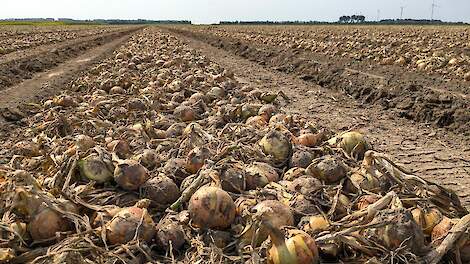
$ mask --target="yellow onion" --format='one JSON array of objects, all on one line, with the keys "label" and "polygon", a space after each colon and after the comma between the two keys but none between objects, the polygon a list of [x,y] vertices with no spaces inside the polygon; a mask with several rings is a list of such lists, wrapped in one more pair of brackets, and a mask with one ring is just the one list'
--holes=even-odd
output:
[{"label": "yellow onion", "polygon": [[423,232],[427,235],[431,235],[432,232],[435,226],[441,222],[444,216],[442,214],[437,208],[425,208],[424,211],[424,221]]},{"label": "yellow onion", "polygon": [[281,114],[283,113],[277,113],[279,114],[274,114],[269,120],[269,125],[273,126],[276,124],[282,124],[288,127],[292,125],[293,121],[293,119],[291,115]]},{"label": "yellow onion", "polygon": [[175,158],[174,159],[170,159],[168,160],[163,168],[163,173],[170,178],[179,186],[182,182],[183,180],[189,176],[189,172],[188,174],[185,169],[186,167],[186,159]]},{"label": "yellow onion", "polygon": [[307,167],[306,172],[307,174],[312,176],[323,181],[327,184],[332,184],[339,181],[347,175],[348,169],[344,163],[339,159],[335,157],[327,155],[323,157],[312,162],[312,164]]},{"label": "yellow onion", "polygon": [[299,135],[297,138],[297,140],[298,144],[309,147],[313,147],[319,145],[323,139],[323,134],[319,133],[320,134],[308,133],[304,133],[306,134]]},{"label": "yellow onion", "polygon": [[[280,228],[284,226],[294,226],[294,218],[291,209],[287,206],[280,202],[276,200],[266,200],[257,204],[252,210],[254,212],[261,217],[261,221],[268,221],[275,227]],[[247,244],[251,244],[257,228],[253,225],[246,226],[241,235],[241,239],[243,243]],[[268,238],[269,232],[265,227],[266,226],[260,225],[256,245],[259,245]]]},{"label": "yellow onion", "polygon": [[169,178],[163,175],[159,175],[149,180],[141,186],[142,193],[143,197],[150,199],[152,203],[152,206],[161,208],[161,207],[165,208],[169,205],[173,203],[178,199],[180,195],[180,191],[177,185]]},{"label": "yellow onion", "polygon": [[139,157],[139,163],[140,163],[145,167],[150,170],[154,168],[158,165],[159,165],[160,161],[157,151],[156,151],[152,149],[147,149],[143,151],[143,152]]},{"label": "yellow onion", "polygon": [[190,199],[188,208],[192,222],[196,226],[202,228],[224,229],[230,226],[234,220],[236,212],[236,208],[234,202],[228,193],[221,189],[216,187],[206,186],[207,187],[202,187],[194,193]]},{"label": "yellow onion", "polygon": [[178,106],[174,111],[174,115],[184,122],[192,121],[196,120],[196,111],[192,108],[193,107],[181,105],[183,106]]},{"label": "yellow onion", "polygon": [[250,117],[258,115],[258,112],[261,107],[261,105],[255,104],[244,104],[242,107],[241,113],[241,117],[243,120],[247,120]]},{"label": "yellow onion", "polygon": [[357,209],[360,210],[365,209],[370,205],[378,201],[379,199],[380,198],[376,195],[362,195],[358,200],[356,204]]},{"label": "yellow onion", "polygon": [[246,124],[253,127],[257,128],[261,128],[266,127],[267,124],[265,120],[262,116],[251,116],[253,117],[249,117],[246,121]]},{"label": "yellow onion", "polygon": [[412,213],[413,218],[418,225],[423,229],[426,224],[425,222],[424,215],[424,210],[419,207],[412,209],[411,211],[411,215]]},{"label": "yellow onion", "polygon": [[28,227],[31,237],[34,241],[38,241],[47,239],[55,237],[57,232],[64,232],[70,230],[71,226],[69,221],[57,212],[49,208],[44,208],[35,215],[33,217],[29,223]]},{"label": "yellow onion", "polygon": [[380,183],[377,178],[367,172],[357,171],[356,170],[350,177],[346,183],[345,190],[346,190],[351,193],[355,193],[359,192],[357,187],[359,187],[363,190],[365,190],[371,192],[375,192],[380,191],[381,185],[380,187]]},{"label": "yellow onion", "polygon": [[75,144],[79,150],[84,152],[91,148],[95,146],[96,143],[95,142],[90,136],[84,135],[78,135],[76,138],[76,142]]},{"label": "yellow onion", "polygon": [[289,166],[292,168],[295,167],[303,168],[306,169],[310,164],[315,156],[311,153],[307,151],[299,149],[297,150],[295,150],[291,157]]},{"label": "yellow onion", "polygon": [[124,244],[132,240],[133,240],[135,236],[138,240],[142,240],[147,242],[151,241],[155,234],[155,224],[145,208],[144,209],[137,207],[129,207],[121,210],[106,224],[106,237],[110,244],[115,245]]},{"label": "yellow onion", "polygon": [[246,178],[244,165],[240,163],[236,162],[227,162],[221,170],[218,176],[220,180],[220,184],[223,190],[230,192],[236,193],[240,193],[246,190]]},{"label": "yellow onion", "polygon": [[147,169],[135,160],[126,160],[119,162],[115,168],[114,173],[114,178],[117,184],[122,188],[129,191],[133,191],[138,190],[141,185],[145,183],[148,179],[148,173]]},{"label": "yellow onion", "polygon": [[441,239],[445,237],[448,233],[455,223],[452,219],[449,218],[444,216],[440,222],[436,225],[434,227],[431,233],[431,241],[436,241]]},{"label": "yellow onion", "polygon": [[0,248],[0,263],[8,263],[16,257],[16,255],[14,250],[10,248]]},{"label": "yellow onion", "polygon": [[185,241],[185,236],[184,231],[181,225],[176,221],[168,218],[164,218],[158,223],[157,228],[156,235],[156,243],[159,249],[163,250],[166,252],[170,250],[170,249],[174,250],[178,250],[184,245]]},{"label": "yellow onion", "polygon": [[315,240],[306,233],[301,231],[296,231],[297,234],[290,238],[286,241],[283,233],[276,227],[268,223],[264,224],[269,231],[269,235],[272,242],[272,246],[269,250],[267,256],[267,264],[298,264],[309,263],[314,264],[319,263],[319,252]]},{"label": "yellow onion", "polygon": [[127,141],[125,140],[113,140],[107,144],[107,146],[108,150],[117,154],[119,158],[121,158],[122,159],[128,157],[131,152],[130,147]]},{"label": "yellow onion", "polygon": [[311,177],[307,177],[303,176],[295,179],[287,184],[287,189],[291,191],[297,192],[305,195],[309,195],[321,189],[323,185],[322,184],[318,179]]},{"label": "yellow onion", "polygon": [[78,105],[77,104],[73,98],[73,97],[66,95],[62,95],[53,98],[53,103],[58,106],[66,107],[70,107]]},{"label": "yellow onion", "polygon": [[367,141],[364,136],[360,133],[359,132],[351,131],[352,132],[348,132],[344,133],[337,137],[337,139],[338,147],[342,148],[347,154],[353,157],[357,157],[358,159],[362,159],[364,156],[365,152],[369,149],[369,145]]},{"label": "yellow onion", "polygon": [[289,181],[293,181],[295,179],[302,177],[306,175],[306,169],[297,167],[293,167],[284,173],[283,178],[283,180]]},{"label": "yellow onion", "polygon": [[292,147],[291,143],[287,137],[279,131],[275,130],[271,130],[263,137],[259,143],[262,148],[263,152],[267,155],[272,156],[274,164],[284,163],[289,160],[292,153]]},{"label": "yellow onion", "polygon": [[113,178],[113,174],[112,170],[113,170],[112,164],[104,162],[98,155],[92,155],[80,160],[78,163],[79,170],[81,175],[87,179],[95,181],[99,183],[103,183],[109,181]]},{"label": "yellow onion", "polygon": [[14,154],[28,157],[34,157],[39,156],[41,155],[40,151],[40,147],[37,143],[33,142],[24,141],[20,141],[13,146],[13,152]]},{"label": "yellow onion", "polygon": [[206,160],[211,157],[211,153],[208,148],[204,147],[197,147],[195,148],[189,152],[186,158],[186,171],[192,174],[196,173],[198,170],[202,168]]},{"label": "yellow onion", "polygon": [[466,81],[470,81],[470,72],[467,72],[464,76],[464,78]]},{"label": "yellow onion", "polygon": [[270,165],[266,163],[260,162],[255,162],[246,168],[246,185],[247,189],[251,189],[262,188],[270,182],[275,182],[279,180],[279,176],[276,170]]},{"label": "yellow onion", "polygon": [[274,105],[270,104],[265,104],[267,105],[263,105],[258,111],[258,115],[262,117],[266,121],[264,122],[269,122],[272,116],[277,112],[277,108]]},{"label": "yellow onion", "polygon": [[319,215],[315,215],[308,217],[308,223],[304,226],[303,230],[310,233],[319,233],[327,230],[330,228],[330,224],[328,220],[324,215],[318,214]]}]

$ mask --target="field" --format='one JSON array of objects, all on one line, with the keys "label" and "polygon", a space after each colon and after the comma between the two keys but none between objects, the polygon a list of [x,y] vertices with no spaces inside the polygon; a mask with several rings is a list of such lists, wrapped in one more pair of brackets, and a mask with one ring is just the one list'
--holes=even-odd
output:
[{"label": "field", "polygon": [[470,28],[461,26],[203,26],[66,26],[62,25],[30,26],[4,25],[0,27],[0,213],[0,263],[319,263],[390,263],[470,263],[470,179]]}]

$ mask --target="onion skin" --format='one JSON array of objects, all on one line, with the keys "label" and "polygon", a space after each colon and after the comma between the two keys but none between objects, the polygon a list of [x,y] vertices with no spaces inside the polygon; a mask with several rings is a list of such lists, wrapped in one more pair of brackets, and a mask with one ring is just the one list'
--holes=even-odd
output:
[{"label": "onion skin", "polygon": [[427,235],[429,236],[431,235],[434,228],[434,227],[442,221],[443,217],[442,213],[437,209],[435,208],[427,208],[429,209],[424,209],[424,222],[425,224],[423,228],[423,232]]},{"label": "onion skin", "polygon": [[323,138],[323,135],[321,134],[305,133],[307,134],[303,134],[297,137],[297,140],[298,144],[309,147],[314,147],[320,144]]},{"label": "onion skin", "polygon": [[[184,244],[186,242],[185,237],[184,231],[182,227],[178,222],[167,219],[163,219],[157,226],[156,239],[156,243],[159,248],[165,251],[167,251],[171,249],[176,250],[180,249]],[[170,245],[171,242],[171,247]]]},{"label": "onion skin", "polygon": [[290,164],[289,164],[291,168],[295,167],[306,168],[309,166],[314,158],[314,155],[307,151],[300,150],[296,150],[292,155],[290,162]]},{"label": "onion skin", "polygon": [[309,219],[308,223],[304,226],[304,231],[310,232],[315,234],[324,231],[328,230],[330,226],[330,224],[328,220],[325,216],[318,214],[319,215],[310,216]]},{"label": "onion skin", "polygon": [[284,173],[283,178],[283,180],[288,181],[292,181],[298,178],[306,176],[306,170],[303,168],[297,167],[293,167]]},{"label": "onion skin", "polygon": [[141,185],[145,183],[148,179],[148,173],[146,168],[136,161],[132,160],[126,160],[116,166],[114,173],[114,178],[117,184],[122,188],[129,191],[133,191],[138,190]]},{"label": "onion skin", "polygon": [[196,173],[197,171],[203,167],[206,160],[206,159],[210,158],[211,155],[210,150],[204,147],[196,147],[188,153],[186,160],[186,171],[192,174]]},{"label": "onion skin", "polygon": [[223,190],[234,193],[240,193],[246,190],[246,177],[244,168],[242,164],[235,163],[231,164],[229,163],[227,167],[222,170],[220,174],[220,183]]},{"label": "onion skin", "polygon": [[207,186],[201,188],[194,193],[190,199],[188,208],[193,224],[198,227],[203,228],[224,229],[230,227],[235,218],[236,211],[236,207],[234,202],[228,193],[221,189],[216,187]]},{"label": "onion skin", "polygon": [[119,158],[124,159],[130,155],[131,153],[130,147],[127,141],[123,140],[114,140],[107,144],[107,146],[108,150],[114,152],[118,155]]},{"label": "onion skin", "polygon": [[124,244],[134,239],[137,232],[137,239],[145,241],[150,242],[154,236],[156,231],[155,224],[145,208],[144,209],[137,207],[130,207],[121,210],[115,215],[111,221],[106,224],[106,235],[108,240],[110,244],[115,245]]}]

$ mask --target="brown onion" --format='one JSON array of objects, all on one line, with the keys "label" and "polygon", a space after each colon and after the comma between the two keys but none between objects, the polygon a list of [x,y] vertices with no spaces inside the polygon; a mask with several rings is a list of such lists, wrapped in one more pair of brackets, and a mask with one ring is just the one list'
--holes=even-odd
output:
[{"label": "brown onion", "polygon": [[134,239],[134,238],[148,242],[150,242],[154,236],[156,231],[155,228],[155,224],[145,208],[144,209],[137,207],[129,207],[121,210],[114,216],[110,222],[106,223],[106,235],[109,242],[113,245],[124,244]]},{"label": "brown onion", "polygon": [[303,230],[309,232],[316,234],[314,233],[320,233],[320,232],[328,230],[330,228],[330,224],[327,218],[321,214],[317,214],[317,215],[310,216],[308,219],[308,223],[304,226]]},{"label": "brown onion", "polygon": [[301,177],[306,176],[306,169],[297,167],[293,167],[284,173],[283,178],[283,180],[290,181]]},{"label": "brown onion", "polygon": [[55,237],[57,232],[64,232],[72,229],[71,223],[63,216],[59,213],[49,208],[44,208],[39,210],[39,212],[35,214],[31,220],[28,225],[28,229],[30,233],[31,237],[34,241],[38,241],[48,239]]},{"label": "brown onion", "polygon": [[131,153],[130,147],[127,141],[125,140],[114,140],[107,144],[107,146],[108,150],[117,154],[119,158],[123,159],[129,156]]},{"label": "brown onion", "polygon": [[114,178],[117,184],[122,188],[126,190],[133,191],[138,190],[141,185],[145,183],[148,179],[148,173],[147,169],[135,160],[124,160],[119,163],[115,168],[114,173]]},{"label": "brown onion", "polygon": [[323,181],[328,184],[332,184],[340,180],[345,177],[348,171],[348,167],[338,158],[331,156],[327,155],[318,160],[312,162],[312,164],[307,167],[306,172],[308,174]]},{"label": "brown onion", "polygon": [[266,163],[260,162],[255,162],[246,168],[246,183],[247,189],[251,189],[262,188],[270,182],[275,182],[279,180],[279,176],[275,168],[270,165]]},{"label": "brown onion", "polygon": [[245,169],[242,163],[228,163],[221,171],[219,176],[220,178],[220,183],[223,190],[235,193],[239,193],[243,192],[246,188],[246,182]]},{"label": "brown onion", "polygon": [[300,149],[293,152],[290,162],[290,166],[291,168],[294,167],[307,168],[311,163],[315,156],[309,152],[304,150],[303,150]]},{"label": "brown onion", "polygon": [[159,248],[165,251],[173,250],[177,250],[181,248],[184,244],[186,242],[185,237],[184,231],[181,225],[176,221],[172,220],[168,218],[164,218],[157,224],[156,239],[156,243]]},{"label": "brown onion", "polygon": [[230,226],[234,220],[236,211],[236,208],[234,202],[228,193],[221,189],[216,187],[206,186],[207,187],[202,187],[193,194],[189,202],[188,208],[192,221],[195,226],[203,228],[224,229]]},{"label": "brown onion", "polygon": [[148,198],[152,201],[152,206],[161,208],[165,208],[169,205],[173,203],[178,199],[180,195],[180,191],[177,185],[169,178],[163,175],[159,175],[149,180],[141,186],[142,193],[143,197]]},{"label": "brown onion", "polygon": [[192,174],[196,173],[198,170],[202,168],[206,160],[210,158],[212,154],[207,147],[197,147],[195,148],[189,152],[186,158],[186,171]]},{"label": "brown onion", "polygon": [[82,176],[90,180],[97,181],[95,182],[102,183],[106,182],[113,179],[112,164],[108,164],[97,155],[91,155],[83,159],[78,162],[78,167]]}]

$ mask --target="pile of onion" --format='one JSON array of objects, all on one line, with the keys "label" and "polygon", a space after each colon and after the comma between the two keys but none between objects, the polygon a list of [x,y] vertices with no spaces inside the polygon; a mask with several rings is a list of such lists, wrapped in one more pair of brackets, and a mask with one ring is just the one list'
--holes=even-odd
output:
[{"label": "pile of onion", "polygon": [[235,203],[228,193],[218,187],[204,186],[195,192],[190,199],[188,208],[193,225],[197,227],[203,228],[224,229],[230,227],[235,218],[236,210]]}]

